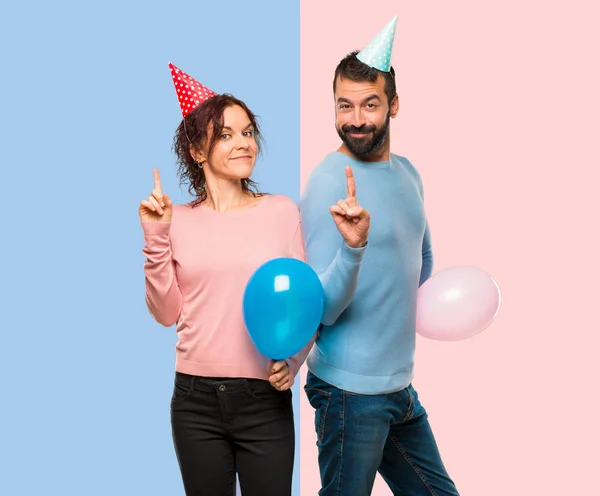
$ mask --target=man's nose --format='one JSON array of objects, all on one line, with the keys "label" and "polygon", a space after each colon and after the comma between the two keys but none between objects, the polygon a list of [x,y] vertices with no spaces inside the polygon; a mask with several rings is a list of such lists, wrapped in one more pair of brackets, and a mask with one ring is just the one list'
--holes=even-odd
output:
[{"label": "man's nose", "polygon": [[356,108],[353,113],[353,116],[351,124],[358,128],[366,124],[364,113],[363,113],[361,108]]}]

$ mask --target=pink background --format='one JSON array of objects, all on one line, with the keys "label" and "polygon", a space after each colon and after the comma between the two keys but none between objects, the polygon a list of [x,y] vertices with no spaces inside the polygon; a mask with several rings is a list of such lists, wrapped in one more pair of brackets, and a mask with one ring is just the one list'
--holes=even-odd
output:
[{"label": "pink background", "polygon": [[[339,145],[333,121],[332,77],[336,64],[348,51],[361,48],[397,13],[399,17],[392,62],[397,72],[401,111],[392,126],[392,151],[408,157],[421,172],[434,245],[435,271],[462,263],[482,268],[494,275],[502,291],[503,305],[495,323],[481,334],[467,341],[446,343],[418,338],[415,386],[428,411],[445,463],[462,496],[553,495],[592,494],[597,470],[600,410],[595,399],[599,374],[596,364],[600,341],[599,240],[600,101],[598,3],[593,1],[439,1],[435,2],[302,0],[301,5],[301,182],[303,186],[316,163]],[[301,495],[317,495],[319,481],[312,408],[301,393]],[[379,477],[373,495],[392,494]]]}]

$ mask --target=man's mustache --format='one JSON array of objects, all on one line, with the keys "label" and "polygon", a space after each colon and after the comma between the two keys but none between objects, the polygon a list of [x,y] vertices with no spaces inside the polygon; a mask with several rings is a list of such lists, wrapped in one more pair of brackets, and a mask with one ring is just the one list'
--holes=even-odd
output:
[{"label": "man's mustache", "polygon": [[363,125],[359,127],[356,127],[352,125],[346,125],[342,126],[342,128],[343,133],[348,133],[365,134],[370,132],[374,132],[377,129],[375,125]]}]

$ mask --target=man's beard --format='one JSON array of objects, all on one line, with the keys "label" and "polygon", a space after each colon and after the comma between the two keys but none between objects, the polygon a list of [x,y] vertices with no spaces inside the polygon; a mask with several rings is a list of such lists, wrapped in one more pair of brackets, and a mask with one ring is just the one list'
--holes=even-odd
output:
[{"label": "man's beard", "polygon": [[[374,125],[364,125],[358,128],[351,125],[344,125],[341,129],[336,126],[336,129],[340,138],[352,153],[356,156],[361,158],[365,158],[382,145],[386,138],[389,130],[390,117],[389,112],[383,125],[379,129]],[[363,137],[357,138],[350,136],[351,133],[373,133],[367,134]]]}]

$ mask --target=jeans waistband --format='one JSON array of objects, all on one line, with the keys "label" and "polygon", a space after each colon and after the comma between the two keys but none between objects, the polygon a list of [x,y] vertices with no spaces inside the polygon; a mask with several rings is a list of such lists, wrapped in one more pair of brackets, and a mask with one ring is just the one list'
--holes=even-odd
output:
[{"label": "jeans waistband", "polygon": [[227,391],[231,392],[242,391],[247,389],[249,385],[252,386],[272,387],[269,382],[261,379],[249,378],[221,377],[196,376],[178,372],[176,372],[176,382],[181,385],[202,391],[218,391],[223,392]]}]

